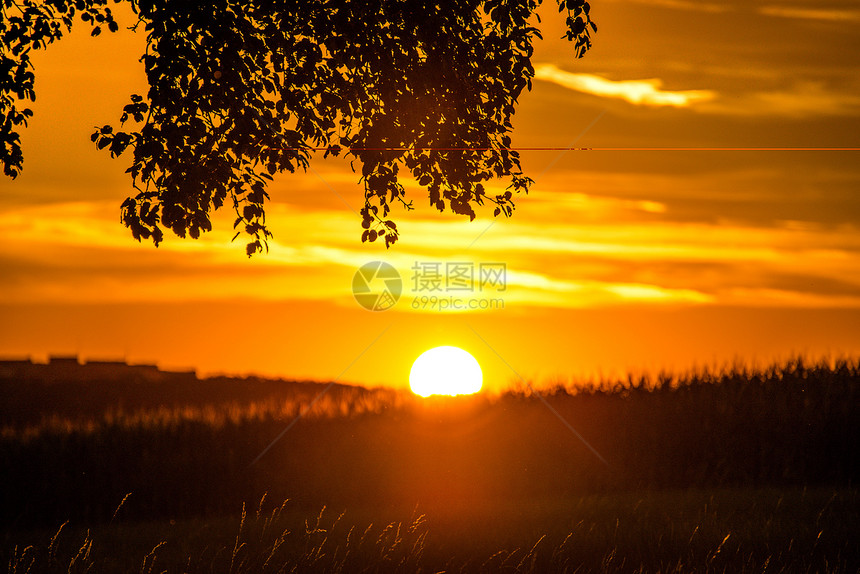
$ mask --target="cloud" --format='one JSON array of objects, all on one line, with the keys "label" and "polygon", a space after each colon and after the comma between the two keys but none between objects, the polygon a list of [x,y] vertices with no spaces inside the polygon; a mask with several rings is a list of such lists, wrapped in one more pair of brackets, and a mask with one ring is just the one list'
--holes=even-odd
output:
[{"label": "cloud", "polygon": [[699,112],[745,116],[782,116],[798,118],[829,116],[860,116],[860,96],[828,89],[819,82],[799,82],[790,88],[742,95],[729,99],[720,99],[708,102],[697,108]]},{"label": "cloud", "polygon": [[662,83],[660,79],[629,80],[615,81],[591,74],[569,73],[552,64],[543,63],[535,65],[535,78],[549,82],[571,90],[601,97],[620,99],[637,106],[688,108],[702,113],[737,116],[778,116],[798,118],[833,116],[860,115],[860,96],[842,91],[836,91],[820,82],[800,81],[782,89],[742,93],[729,96],[710,90],[692,90],[670,91],[661,89]]},{"label": "cloud", "polygon": [[824,88],[819,84],[806,83],[797,86],[794,90],[790,91],[763,93],[757,95],[767,109],[787,115],[798,116],[821,115],[843,115],[850,114],[855,115],[860,113],[860,96],[829,91]]},{"label": "cloud", "polygon": [[803,8],[786,7],[773,5],[759,7],[758,12],[764,15],[785,18],[808,20],[819,20],[837,22],[856,22],[860,21],[860,11],[854,10]]},{"label": "cloud", "polygon": [[715,91],[707,90],[661,91],[662,81],[659,79],[630,80],[614,81],[592,74],[570,73],[562,70],[552,64],[543,63],[535,65],[535,78],[550,82],[565,88],[601,97],[621,99],[631,104],[658,107],[688,107],[695,103],[710,100],[716,97]]},{"label": "cloud", "polygon": [[578,192],[552,190],[551,192],[536,194],[528,198],[528,209],[533,214],[539,214],[549,221],[554,221],[571,217],[606,218],[636,218],[642,214],[663,214],[668,212],[667,204],[658,200],[616,197],[607,194],[601,195],[594,195]]},{"label": "cloud", "polygon": [[[105,202],[52,204],[0,211],[0,298],[9,303],[61,303],[203,301],[242,299],[271,300],[326,300],[352,307],[351,281],[356,267],[380,257],[399,269],[404,280],[404,302],[397,308],[411,313],[410,300],[423,294],[415,290],[412,271],[416,262],[467,263],[505,262],[507,276],[506,291],[467,293],[464,298],[502,298],[510,309],[533,307],[581,308],[623,304],[823,307],[860,307],[853,277],[860,277],[860,235],[856,226],[836,228],[809,221],[790,221],[776,227],[718,223],[678,223],[650,217],[640,221],[617,218],[628,210],[659,212],[672,206],[659,201],[661,187],[641,174],[625,174],[626,180],[586,180],[587,186],[614,193],[608,198],[573,192],[542,193],[534,204],[554,209],[527,209],[512,220],[498,220],[495,230],[486,233],[490,220],[478,224],[417,212],[401,221],[405,242],[386,252],[356,241],[354,215],[346,210],[305,210],[280,204],[271,206],[272,228],[308,230],[271,243],[271,254],[248,261],[235,243],[230,243],[229,221],[197,241],[168,240],[160,249],[135,243],[116,219],[115,205]],[[632,180],[651,190],[655,199],[623,196]],[[598,219],[572,218],[570,210],[597,211]],[[566,214],[560,218],[549,217],[550,211]]]},{"label": "cloud", "polygon": [[[833,8],[805,8],[772,4],[759,7],[756,11],[761,15],[785,18],[808,20],[818,20],[840,22],[853,22],[860,21],[860,11],[849,8],[845,9]],[[615,2],[623,1],[630,4],[637,4],[646,5],[651,8],[662,8],[687,11],[703,12],[713,14],[732,12],[737,12],[738,7],[720,3],[685,0],[611,0]]]},{"label": "cloud", "polygon": [[730,7],[720,4],[708,2],[704,2],[685,0],[628,0],[629,3],[641,4],[645,4],[651,7],[656,7],[680,10],[694,11],[698,11],[710,13],[719,13],[728,11]]},{"label": "cloud", "polygon": [[691,289],[671,289],[655,285],[641,284],[614,284],[605,287],[606,291],[616,295],[625,300],[634,300],[654,302],[677,302],[700,303],[708,303],[714,301],[714,296]]},{"label": "cloud", "polygon": [[860,296],[854,295],[837,295],[810,293],[806,292],[764,288],[734,288],[722,293],[720,297],[723,303],[727,305],[735,305],[761,307],[821,309],[831,308],[854,309],[860,308]]}]

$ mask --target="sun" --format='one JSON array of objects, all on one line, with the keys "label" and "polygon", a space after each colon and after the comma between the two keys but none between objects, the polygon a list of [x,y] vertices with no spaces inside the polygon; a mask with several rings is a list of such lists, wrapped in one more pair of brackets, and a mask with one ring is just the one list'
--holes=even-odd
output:
[{"label": "sun", "polygon": [[481,389],[483,377],[480,365],[474,357],[464,350],[453,346],[441,346],[429,350],[420,355],[413,364],[409,377],[411,390],[416,394],[425,397],[432,395],[455,395],[476,393]]}]

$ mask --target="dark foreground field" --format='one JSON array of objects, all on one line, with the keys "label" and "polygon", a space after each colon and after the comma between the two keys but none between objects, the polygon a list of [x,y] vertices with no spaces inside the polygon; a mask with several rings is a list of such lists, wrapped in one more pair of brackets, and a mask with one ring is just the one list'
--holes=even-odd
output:
[{"label": "dark foreground field", "polygon": [[392,571],[745,572],[857,572],[860,568],[860,494],[856,487],[860,473],[860,361],[806,364],[799,360],[755,372],[742,369],[620,382],[585,389],[424,401],[387,391],[325,386],[258,380],[200,380],[187,376],[77,371],[66,377],[46,376],[47,370],[2,378],[0,502],[3,537],[2,560],[10,572],[280,572]]},{"label": "dark foreground field", "polygon": [[288,503],[282,506],[266,503],[222,518],[127,522],[118,516],[114,522],[91,529],[69,523],[59,531],[16,533],[7,537],[5,558],[11,572],[353,572],[701,572],[757,573],[762,572],[856,572],[860,561],[857,538],[860,527],[860,492],[848,490],[818,489],[724,489],[621,493],[523,502],[501,501],[493,508],[458,507],[424,516],[419,509],[374,508],[310,513],[299,512]]}]

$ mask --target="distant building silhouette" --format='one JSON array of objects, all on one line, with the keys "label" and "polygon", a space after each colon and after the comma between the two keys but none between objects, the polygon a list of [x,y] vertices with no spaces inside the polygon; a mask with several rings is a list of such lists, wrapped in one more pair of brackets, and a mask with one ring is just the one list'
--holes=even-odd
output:
[{"label": "distant building silhouette", "polygon": [[154,364],[129,365],[125,360],[100,360],[82,361],[78,355],[50,355],[47,363],[33,363],[31,359],[0,359],[0,378],[28,379],[50,382],[77,381],[87,381],[138,380],[149,381],[197,379],[196,370],[180,371],[162,371]]}]

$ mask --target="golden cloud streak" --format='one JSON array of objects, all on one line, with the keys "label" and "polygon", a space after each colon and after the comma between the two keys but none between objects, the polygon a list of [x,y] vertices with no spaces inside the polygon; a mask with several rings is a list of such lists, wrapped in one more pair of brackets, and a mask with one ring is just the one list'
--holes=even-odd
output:
[{"label": "golden cloud streak", "polygon": [[698,11],[712,13],[720,13],[729,11],[730,7],[723,5],[709,2],[682,0],[627,0],[631,3],[644,4],[650,7],[659,7],[671,9],[691,11]]},{"label": "golden cloud streak", "polygon": [[[229,225],[216,224],[216,231],[199,240],[169,240],[157,251],[148,245],[138,245],[116,221],[114,204],[74,204],[33,206],[0,214],[0,253],[8,262],[12,274],[16,260],[36,267],[41,275],[28,278],[25,271],[17,272],[15,281],[0,285],[0,295],[7,301],[93,302],[211,300],[246,298],[265,300],[304,299],[331,300],[353,305],[350,288],[353,271],[370,260],[385,260],[398,268],[404,281],[404,297],[422,295],[411,286],[411,271],[416,261],[503,262],[507,265],[507,289],[501,293],[476,293],[481,297],[502,297],[508,306],[588,307],[628,303],[667,304],[723,304],[765,306],[858,306],[860,296],[780,290],[763,283],[769,273],[807,275],[840,281],[860,275],[860,234],[857,229],[830,230],[791,223],[773,229],[730,224],[689,224],[657,221],[576,225],[548,222],[546,218],[499,220],[488,230],[491,220],[483,219],[476,223],[430,215],[403,218],[401,227],[408,240],[390,250],[357,242],[353,215],[345,211],[307,210],[272,204],[269,223],[291,240],[270,242],[271,254],[246,260],[240,247],[230,241]],[[703,277],[690,270],[690,264],[720,265],[725,270],[720,277]],[[640,271],[659,268],[657,276]],[[308,230],[291,236],[286,230]],[[410,312],[408,305],[397,309]]]},{"label": "golden cloud streak", "polygon": [[757,11],[763,15],[804,20],[818,20],[838,22],[856,22],[860,21],[860,11],[854,10],[803,8],[788,7],[773,5],[760,7]]},{"label": "golden cloud streak", "polygon": [[716,97],[716,93],[710,90],[661,91],[662,80],[656,79],[614,81],[593,74],[571,73],[562,70],[553,64],[543,63],[535,65],[535,79],[547,81],[568,89],[597,96],[624,100],[631,104],[658,107],[688,107],[696,103],[711,100]]}]

